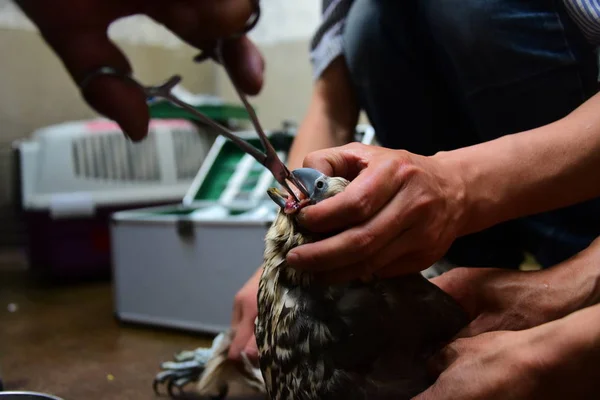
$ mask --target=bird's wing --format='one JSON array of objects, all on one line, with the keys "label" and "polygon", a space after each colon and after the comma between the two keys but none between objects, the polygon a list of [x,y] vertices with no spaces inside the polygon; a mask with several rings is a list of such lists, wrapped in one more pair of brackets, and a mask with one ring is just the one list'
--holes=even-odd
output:
[{"label": "bird's wing", "polygon": [[[338,339],[328,351],[334,365],[354,380],[358,379],[364,391],[361,398],[377,400],[410,398],[430,385],[434,378],[429,375],[426,364],[428,357],[444,343],[452,338],[468,321],[465,313],[453,299],[419,274],[375,282],[367,286],[360,284],[352,285],[340,290],[334,304],[336,313],[330,314],[330,323]],[[354,398],[352,384],[340,383],[339,391],[348,391],[349,398]],[[361,383],[359,376],[365,379]]]}]

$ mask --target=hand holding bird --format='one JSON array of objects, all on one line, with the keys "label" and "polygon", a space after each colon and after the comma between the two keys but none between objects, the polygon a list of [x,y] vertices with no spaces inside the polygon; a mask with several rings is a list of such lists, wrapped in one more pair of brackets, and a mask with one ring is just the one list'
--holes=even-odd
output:
[{"label": "hand holding bird", "polygon": [[464,204],[465,186],[459,175],[435,158],[419,156],[402,151],[354,143],[344,146],[312,153],[306,157],[304,164],[322,171],[327,175],[344,177],[352,181],[344,192],[325,202],[316,204],[301,211],[299,221],[307,230],[318,233],[327,232],[340,232],[322,240],[296,248],[287,255],[287,262],[296,269],[325,274],[339,281],[346,281],[368,273],[384,277],[390,277],[424,270],[441,258],[461,231],[466,213]]},{"label": "hand holding bird", "polygon": [[395,278],[383,279],[366,275],[346,282],[333,284],[323,282],[315,273],[293,269],[287,264],[286,254],[298,246],[324,239],[327,234],[310,232],[297,223],[298,211],[309,205],[329,202],[348,187],[349,181],[338,177],[329,177],[311,168],[303,168],[292,172],[308,190],[309,197],[297,201],[276,189],[271,189],[268,194],[281,209],[267,234],[262,275],[259,284],[256,332],[260,366],[269,397],[274,400],[313,400],[322,399],[359,400],[407,399],[426,389],[436,378],[428,372],[427,359],[468,323],[467,315],[453,299],[417,272]]}]

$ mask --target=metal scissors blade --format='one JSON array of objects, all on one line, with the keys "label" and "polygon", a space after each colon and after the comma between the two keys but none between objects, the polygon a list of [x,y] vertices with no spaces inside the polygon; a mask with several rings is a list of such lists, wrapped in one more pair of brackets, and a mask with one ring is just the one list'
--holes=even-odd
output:
[{"label": "metal scissors blade", "polygon": [[82,91],[93,78],[103,75],[113,76],[125,80],[141,89],[145,94],[147,98],[160,97],[184,109],[202,122],[211,127],[237,145],[240,149],[254,158],[271,172],[278,183],[287,190],[290,195],[297,201],[299,200],[287,182],[290,181],[304,196],[308,197],[309,193],[302,183],[288,169],[278,156],[275,150],[269,141],[258,120],[256,114],[244,95],[239,89],[231,77],[229,70],[223,62],[228,75],[250,117],[257,134],[264,148],[264,153],[239,137],[234,133],[213,120],[172,94],[171,90],[181,81],[180,75],[174,75],[163,84],[154,86],[144,86],[129,74],[125,74],[111,67],[102,67],[89,74],[80,84]]},{"label": "metal scissors blade", "polygon": [[297,197],[287,184],[288,180],[292,182],[294,186],[298,188],[304,196],[308,197],[309,193],[302,183],[292,174],[278,156],[275,150],[269,141],[263,129],[253,108],[249,103],[245,95],[238,87],[234,80],[231,72],[223,56],[222,51],[223,41],[219,39],[215,51],[217,59],[224,68],[230,81],[249,115],[254,128],[260,139],[262,145],[265,150],[262,161],[255,157],[258,161],[271,171],[277,182],[281,185],[298,201]]}]

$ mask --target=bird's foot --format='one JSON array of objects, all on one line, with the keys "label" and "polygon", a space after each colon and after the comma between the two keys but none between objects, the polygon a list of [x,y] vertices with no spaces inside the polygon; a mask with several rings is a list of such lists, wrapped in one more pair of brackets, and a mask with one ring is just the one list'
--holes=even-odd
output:
[{"label": "bird's foot", "polygon": [[162,371],[155,376],[152,386],[155,393],[160,396],[160,386],[166,387],[166,393],[172,398],[180,398],[186,395],[185,387],[190,383],[198,381],[205,369],[207,362],[213,357],[214,351],[220,344],[225,334],[219,334],[213,341],[211,348],[201,348],[191,351],[184,351],[177,353],[173,356],[174,361],[168,361],[161,363],[160,367]]}]

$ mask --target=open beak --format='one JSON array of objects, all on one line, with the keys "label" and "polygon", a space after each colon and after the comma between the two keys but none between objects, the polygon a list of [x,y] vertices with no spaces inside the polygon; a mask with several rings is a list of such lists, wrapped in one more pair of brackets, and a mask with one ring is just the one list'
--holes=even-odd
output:
[{"label": "open beak", "polygon": [[[267,192],[270,198],[287,214],[294,214],[312,202],[311,197],[314,193],[316,181],[322,176],[322,173],[311,168],[302,168],[292,171],[291,173],[296,181],[303,186],[303,189],[298,196],[298,201],[290,194],[283,192],[276,188],[269,188]],[[308,192],[308,196],[303,193]]]},{"label": "open beak", "polygon": [[303,186],[307,193],[306,193],[305,197],[311,197],[313,194],[315,189],[315,185],[317,181],[323,174],[315,169],[309,168],[300,168],[292,171],[291,173],[298,182]]},{"label": "open beak", "polygon": [[283,192],[278,189],[273,187],[268,189],[267,192],[269,196],[280,208],[285,209],[288,199],[288,194]]}]

